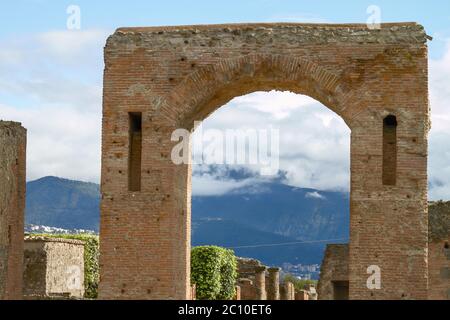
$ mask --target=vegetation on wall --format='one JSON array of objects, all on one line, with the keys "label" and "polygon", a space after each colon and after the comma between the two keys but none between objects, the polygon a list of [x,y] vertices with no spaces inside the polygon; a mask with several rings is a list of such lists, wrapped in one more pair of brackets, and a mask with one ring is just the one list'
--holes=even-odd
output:
[{"label": "vegetation on wall", "polygon": [[34,234],[30,236],[70,239],[76,240],[80,240],[84,242],[84,280],[85,292],[84,297],[90,299],[96,299],[98,296],[99,268],[99,238],[97,235],[87,234]]},{"label": "vegetation on wall", "polygon": [[215,246],[201,246],[192,248],[191,259],[191,282],[196,285],[196,299],[201,300],[231,300],[235,295],[235,284],[237,276],[237,261],[233,251],[231,250]]}]

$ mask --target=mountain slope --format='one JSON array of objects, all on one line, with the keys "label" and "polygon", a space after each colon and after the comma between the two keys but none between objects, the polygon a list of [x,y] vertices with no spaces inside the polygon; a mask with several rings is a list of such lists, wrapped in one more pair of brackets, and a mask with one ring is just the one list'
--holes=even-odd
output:
[{"label": "mountain slope", "polygon": [[192,226],[192,246],[205,245],[217,245],[232,248],[238,256],[255,258],[262,261],[267,265],[279,266],[285,262],[308,264],[319,264],[322,259],[323,252],[325,247],[325,243],[300,243],[295,239],[268,232],[258,230],[230,220],[216,220],[207,219],[203,220],[194,220]]},{"label": "mountain slope", "polygon": [[[334,239],[328,242],[341,242],[335,239],[348,239],[349,221],[349,203],[347,194],[335,192],[320,192],[316,190],[290,187],[277,182],[272,182],[220,196],[192,197],[192,245],[212,244],[229,247],[254,246],[249,248],[235,248],[237,255],[257,258],[270,265],[279,265],[284,262],[308,264],[320,263],[325,243],[312,241]],[[95,184],[52,177],[47,177],[27,183],[26,223],[68,229],[85,229],[98,231],[99,223],[99,203],[100,199],[99,186]],[[297,242],[293,244],[279,246],[276,244]],[[297,243],[306,241],[310,243]]]},{"label": "mountain slope", "polygon": [[314,240],[348,238],[349,232],[349,203],[348,194],[337,192],[324,192],[311,189],[296,188],[278,183],[267,183],[259,187],[258,192],[247,192],[243,189],[237,193],[226,194],[221,196],[197,197],[192,197],[192,210],[194,219],[209,218],[220,218],[238,222],[256,229],[273,233],[300,240]]},{"label": "mountain slope", "polygon": [[64,179],[55,177],[44,177],[27,183],[26,206],[26,224],[43,225],[68,229],[86,229],[98,231],[99,225],[99,204],[100,198],[99,185],[93,183],[89,183]]}]

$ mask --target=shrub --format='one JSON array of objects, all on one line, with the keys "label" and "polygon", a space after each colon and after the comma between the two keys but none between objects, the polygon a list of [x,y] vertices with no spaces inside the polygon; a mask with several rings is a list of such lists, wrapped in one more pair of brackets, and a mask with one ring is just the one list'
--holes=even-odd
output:
[{"label": "shrub", "polygon": [[76,240],[80,240],[84,242],[84,280],[85,292],[84,297],[90,299],[96,299],[98,296],[99,268],[99,238],[97,235],[83,234],[34,234],[30,236],[38,236],[56,238],[71,239]]},{"label": "shrub", "polygon": [[231,250],[215,246],[201,246],[192,248],[191,261],[191,282],[196,285],[197,300],[229,300],[233,298],[235,294],[235,284],[237,276],[237,262],[233,251]]}]

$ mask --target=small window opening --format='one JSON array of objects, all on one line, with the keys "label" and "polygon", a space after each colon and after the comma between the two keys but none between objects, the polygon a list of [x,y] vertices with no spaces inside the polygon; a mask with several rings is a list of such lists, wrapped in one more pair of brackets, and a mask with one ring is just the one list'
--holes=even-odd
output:
[{"label": "small window opening", "polygon": [[141,167],[142,145],[142,113],[129,113],[129,154],[128,183],[129,191],[141,191]]},{"label": "small window opening", "polygon": [[382,175],[383,185],[396,185],[397,163],[397,120],[395,116],[390,115],[384,118],[383,125],[383,158]]}]

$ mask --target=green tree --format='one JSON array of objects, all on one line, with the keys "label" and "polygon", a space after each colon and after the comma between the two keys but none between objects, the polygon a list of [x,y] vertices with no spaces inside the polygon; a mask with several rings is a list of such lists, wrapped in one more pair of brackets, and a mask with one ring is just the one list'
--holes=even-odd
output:
[{"label": "green tree", "polygon": [[233,251],[231,250],[215,246],[201,246],[192,248],[191,259],[191,282],[196,285],[196,289],[197,299],[202,300],[229,300],[233,298],[235,294],[235,284],[237,276],[237,261]]}]

